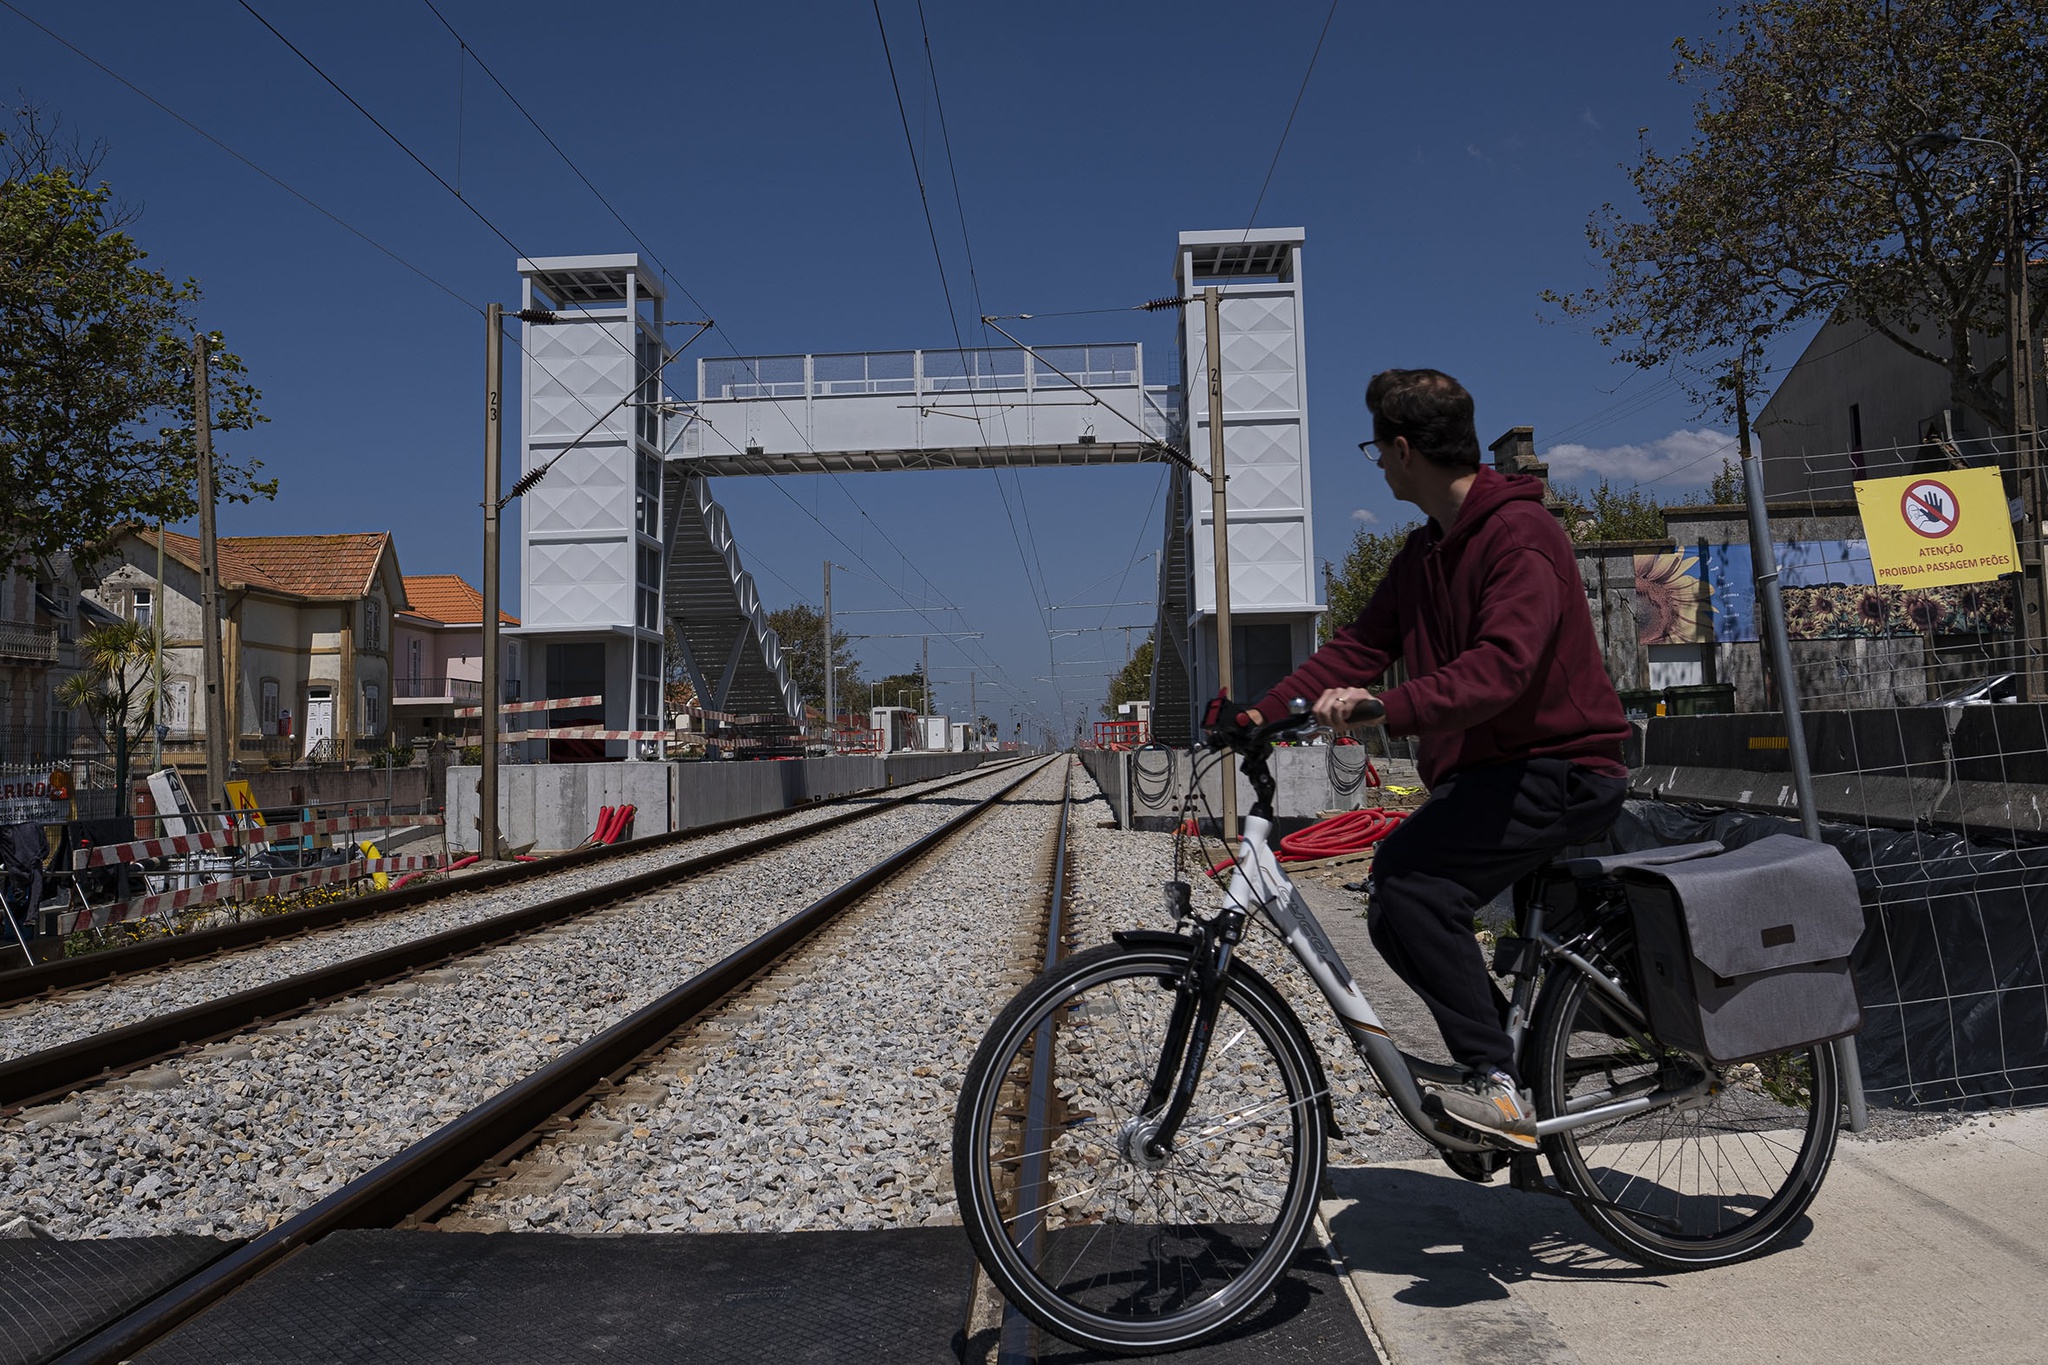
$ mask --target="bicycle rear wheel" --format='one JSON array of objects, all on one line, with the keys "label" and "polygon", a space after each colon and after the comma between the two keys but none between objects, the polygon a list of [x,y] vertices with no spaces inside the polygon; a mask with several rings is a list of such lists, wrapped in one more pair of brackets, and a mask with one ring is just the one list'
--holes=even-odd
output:
[{"label": "bicycle rear wheel", "polygon": [[[1813,1199],[1831,1161],[1836,1138],[1839,1089],[1834,1049],[1828,1045],[1798,1049],[1722,1068],[1665,1048],[1646,1049],[1630,1039],[1613,1008],[1583,974],[1565,970],[1546,985],[1536,1021],[1531,1071],[1539,1116],[1544,1118],[1714,1076],[1718,1087],[1696,1101],[1550,1136],[1542,1142],[1553,1172],[1565,1189],[1612,1207],[1578,1204],[1581,1215],[1627,1255],[1654,1266],[1682,1270],[1729,1263],[1762,1254],[1785,1238]],[[1632,930],[1616,929],[1597,956],[1612,965],[1633,962]]]},{"label": "bicycle rear wheel", "polygon": [[[979,1047],[964,1080],[954,1131],[955,1185],[963,1221],[980,1263],[1009,1300],[1034,1321],[1074,1344],[1121,1352],[1154,1351],[1184,1344],[1223,1328],[1249,1310],[1285,1271],[1315,1212],[1327,1129],[1320,1066],[1298,1020],[1272,987],[1248,968],[1236,965],[1219,1010],[1208,1064],[1172,1151],[1161,1161],[1146,1159],[1144,1103],[1166,1039],[1177,979],[1188,967],[1188,950],[1164,944],[1116,945],[1081,952],[1025,988],[1000,1014]],[[1049,1067],[1035,1098],[1033,1083],[1040,1065]]]}]

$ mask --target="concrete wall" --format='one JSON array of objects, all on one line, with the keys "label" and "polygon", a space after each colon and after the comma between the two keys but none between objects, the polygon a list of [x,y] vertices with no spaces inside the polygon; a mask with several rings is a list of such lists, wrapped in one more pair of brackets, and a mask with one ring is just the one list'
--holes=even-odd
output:
[{"label": "concrete wall", "polygon": [[[1999,829],[2033,834],[2048,831],[2048,704],[2005,704],[1962,707],[1873,708],[1806,712],[1803,720],[1820,817],[1875,826],[1931,825],[1966,832]],[[1658,718],[1648,721],[1643,764],[1631,774],[1637,795],[1782,813],[1796,810],[1784,721],[1776,714]]]},{"label": "concrete wall", "polygon": [[[778,761],[732,761],[503,765],[499,771],[499,820],[508,843],[550,851],[575,847],[592,832],[602,806],[637,805],[633,834],[641,836],[774,812],[815,800],[936,778],[970,770],[1003,754],[902,754],[886,758],[855,756]],[[469,852],[477,850],[477,766],[451,764],[447,771],[449,836],[452,849]]]},{"label": "concrete wall", "polygon": [[[1187,750],[1144,749],[1124,752],[1084,751],[1081,756],[1123,828],[1163,830],[1173,828],[1187,790],[1191,759]],[[1380,804],[1380,792],[1364,782],[1362,762],[1367,752],[1363,746],[1313,745],[1276,749],[1271,767],[1277,782],[1275,819],[1295,823],[1312,821],[1320,812],[1371,808]],[[1420,786],[1414,763],[1410,760],[1375,756],[1371,760],[1384,783]],[[1220,767],[1204,772],[1202,791],[1210,814],[1221,815],[1221,778]],[[1247,813],[1254,799],[1249,781],[1238,775],[1238,810]],[[1210,756],[1203,754],[1202,763],[1206,770]]]}]

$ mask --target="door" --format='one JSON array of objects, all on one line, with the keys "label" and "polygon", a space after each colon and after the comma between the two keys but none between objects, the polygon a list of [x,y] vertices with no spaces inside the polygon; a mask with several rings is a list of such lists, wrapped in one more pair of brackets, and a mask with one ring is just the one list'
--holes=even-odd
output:
[{"label": "door", "polygon": [[334,733],[334,698],[330,687],[309,688],[304,729],[305,737],[305,753],[310,757],[318,747],[325,745],[331,747]]}]

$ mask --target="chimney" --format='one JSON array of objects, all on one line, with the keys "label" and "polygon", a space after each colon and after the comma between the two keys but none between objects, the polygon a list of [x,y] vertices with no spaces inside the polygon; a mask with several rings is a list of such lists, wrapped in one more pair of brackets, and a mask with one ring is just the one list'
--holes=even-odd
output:
[{"label": "chimney", "polygon": [[1511,428],[1493,442],[1489,448],[1493,454],[1495,470],[1504,475],[1523,474],[1532,475],[1547,482],[1549,473],[1548,465],[1537,459],[1534,447],[1533,427],[1519,426]]}]

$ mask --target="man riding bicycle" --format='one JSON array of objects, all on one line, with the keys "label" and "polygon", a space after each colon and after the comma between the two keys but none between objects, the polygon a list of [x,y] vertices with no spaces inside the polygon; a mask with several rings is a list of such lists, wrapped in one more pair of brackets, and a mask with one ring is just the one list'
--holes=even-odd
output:
[{"label": "man riding bicycle", "polygon": [[[1544,503],[1542,481],[1482,468],[1471,394],[1447,374],[1427,369],[1382,371],[1367,386],[1374,438],[1359,447],[1381,469],[1394,496],[1419,507],[1429,520],[1410,534],[1363,613],[1237,719],[1252,726],[1285,712],[1290,699],[1309,696],[1318,719],[1338,727],[1382,708],[1389,733],[1419,736],[1419,768],[1431,798],[1376,849],[1367,922],[1374,946],[1435,1017],[1452,1058],[1470,1073],[1464,1086],[1433,1089],[1423,1103],[1430,1114],[1514,1151],[1535,1149],[1534,1115],[1519,1085],[1507,1024],[1509,1003],[1492,984],[1474,933],[1474,913],[1559,850],[1596,837],[1612,824],[1628,791],[1622,747],[1631,730],[1604,666],[1569,540]],[[1369,690],[1395,660],[1406,661],[1408,680],[1377,694]]]}]

